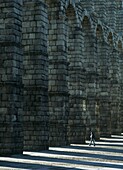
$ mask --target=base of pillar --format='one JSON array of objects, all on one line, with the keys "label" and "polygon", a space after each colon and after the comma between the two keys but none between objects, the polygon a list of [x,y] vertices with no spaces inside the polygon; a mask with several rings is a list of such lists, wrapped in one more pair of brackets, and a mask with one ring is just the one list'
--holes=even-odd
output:
[{"label": "base of pillar", "polygon": [[100,133],[100,137],[111,137],[111,133]]},{"label": "base of pillar", "polygon": [[49,138],[49,146],[55,147],[55,146],[59,147],[60,146],[67,146],[69,145],[67,137],[67,125],[62,123],[57,124],[59,123],[50,123],[50,127]]},{"label": "base of pillar", "polygon": [[86,131],[85,126],[83,126],[77,125],[79,126],[75,125],[69,125],[68,130],[67,137],[68,135],[68,140],[70,144],[84,144],[85,142]]}]

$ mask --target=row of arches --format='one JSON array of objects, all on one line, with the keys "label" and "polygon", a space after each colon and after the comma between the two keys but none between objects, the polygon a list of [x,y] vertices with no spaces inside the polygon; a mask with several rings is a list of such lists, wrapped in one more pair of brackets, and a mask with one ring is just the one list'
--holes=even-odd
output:
[{"label": "row of arches", "polygon": [[[23,150],[36,151],[49,148],[49,146],[57,146],[68,145],[71,143],[84,143],[88,136],[91,127],[95,132],[98,140],[101,135],[109,136],[113,133],[119,133],[123,130],[122,123],[123,117],[122,110],[123,106],[122,91],[122,77],[123,73],[122,56],[122,40],[108,27],[102,22],[98,20],[96,16],[92,11],[88,12],[91,8],[90,4],[87,9],[81,7],[87,1],[81,1],[81,5],[79,5],[79,0],[62,1],[54,0],[40,0],[32,1],[28,0],[18,1],[12,0],[12,4],[6,0],[2,4],[2,15],[0,31],[1,36],[0,43],[0,85],[1,89],[0,94],[0,113],[1,117],[0,122],[0,155],[4,155],[16,153],[23,153]],[[118,48],[115,47],[117,43]]]},{"label": "row of arches", "polygon": [[90,13],[90,14],[85,10],[81,10],[81,16],[76,12],[74,11],[77,11],[77,7],[76,9],[72,4],[70,4],[66,7],[65,12],[66,17],[70,17],[72,13],[73,16],[74,14],[74,21],[75,19],[77,26],[78,24],[78,27],[82,28],[88,25],[89,29],[93,30],[93,33],[98,39],[101,35],[102,37],[109,45],[112,45],[119,50],[122,50],[122,36],[120,36],[117,34],[115,32],[111,27],[109,27],[106,25],[101,21],[97,18],[95,19],[97,20],[94,20],[93,15],[93,13]]},{"label": "row of arches", "polygon": [[[118,57],[120,51],[122,54],[122,40],[108,27],[102,23],[98,19],[94,20],[93,15],[84,10],[84,13],[81,9],[81,16],[78,16],[77,9],[71,4],[67,4],[67,8],[62,10],[62,13],[59,13],[59,17],[58,21],[55,17],[51,20],[56,20],[56,25],[62,25],[62,37],[64,37],[60,43],[64,46],[65,44],[64,53],[61,57],[65,59],[67,63],[64,63],[66,70],[68,70],[66,77],[67,81],[62,79],[61,81],[65,83],[68,91],[64,91],[63,98],[62,98],[58,90],[57,91],[57,95],[61,97],[62,102],[64,101],[64,104],[60,107],[64,107],[68,114],[64,118],[68,123],[66,133],[61,132],[63,128],[62,125],[59,129],[61,133],[61,139],[57,140],[57,145],[53,139],[53,134],[49,144],[54,145],[52,146],[59,145],[61,140],[63,141],[63,136],[67,137],[68,141],[64,142],[73,143],[79,143],[84,142],[89,133],[89,129],[92,128],[96,131],[96,135],[99,140],[100,135],[110,136],[112,132],[113,133],[119,133],[122,131],[122,127],[120,130],[121,119],[118,117],[122,117],[120,110],[121,101],[120,90],[121,83],[111,83],[120,80],[120,65]],[[57,120],[56,118],[53,125],[57,127],[59,120],[57,113],[54,113],[57,115]],[[53,74],[49,80],[49,85],[51,88],[50,82],[53,78]],[[57,59],[57,64],[60,65],[59,55]],[[62,99],[68,94],[65,101]],[[50,132],[50,134],[54,133],[55,135],[55,130]],[[116,100],[114,100],[114,96],[117,96]],[[115,41],[117,36],[117,43],[113,41]],[[53,42],[52,40],[50,44],[52,46]],[[60,113],[62,117],[62,108]],[[63,119],[63,126],[65,126],[64,121]],[[49,97],[51,91],[49,89]],[[60,42],[60,39],[55,40]],[[56,106],[52,106],[57,108],[57,103]],[[60,8],[57,6],[57,10]],[[49,57],[51,52],[49,51]],[[53,116],[54,112],[52,112]]]}]

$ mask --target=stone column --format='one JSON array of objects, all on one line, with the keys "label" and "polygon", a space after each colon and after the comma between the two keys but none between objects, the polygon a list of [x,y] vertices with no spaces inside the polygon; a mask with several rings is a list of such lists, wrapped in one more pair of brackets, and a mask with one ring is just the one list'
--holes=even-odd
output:
[{"label": "stone column", "polygon": [[85,79],[85,71],[83,67],[83,56],[82,52],[83,44],[83,39],[82,30],[78,27],[76,25],[76,20],[72,20],[71,16],[68,22],[69,27],[68,30],[68,59],[69,63],[68,74],[69,80],[68,78],[69,86],[69,95],[70,93],[69,99],[69,103],[70,111],[68,119],[68,135],[69,143],[84,143],[85,141],[86,129],[85,125],[86,126],[85,122],[86,116],[83,107],[83,102],[85,99],[85,83],[84,85]]},{"label": "stone column", "polygon": [[118,33],[122,33],[123,27],[123,19],[122,21],[123,15],[123,1],[121,0],[115,0],[116,4],[116,32]]},{"label": "stone column", "polygon": [[19,154],[23,152],[23,141],[22,120],[23,115],[22,108],[22,59],[23,61],[22,52],[21,36],[22,32],[22,1],[20,0],[16,0],[7,1],[9,0],[5,0],[0,2],[0,57],[0,155]]},{"label": "stone column", "polygon": [[81,7],[85,9],[89,12],[92,12],[94,8],[94,5],[93,0],[81,0],[80,3]]},{"label": "stone column", "polygon": [[53,2],[49,3],[49,9],[48,13],[49,17],[49,37],[48,35],[49,45],[48,51],[49,57],[49,84],[48,88],[49,92],[49,101],[50,127],[50,133],[49,142],[50,146],[58,146],[67,145],[68,143],[67,135],[68,115],[69,112],[68,107],[68,82],[67,84],[68,64],[66,50],[66,40],[65,23],[65,19],[63,15],[61,14],[62,12],[58,3],[51,3]]},{"label": "stone column", "polygon": [[106,23],[106,15],[107,17],[106,8],[106,3],[107,5],[106,0],[93,0],[94,6],[94,11],[96,12],[97,16],[101,21],[102,22]]},{"label": "stone column", "polygon": [[116,2],[111,0],[107,0],[109,1],[106,1],[106,5],[107,17],[106,16],[107,24],[108,26],[115,30],[116,28]]},{"label": "stone column", "polygon": [[40,0],[32,1],[28,0],[24,0],[23,9],[23,39],[24,59],[23,63],[24,67],[23,77],[24,89],[24,150],[35,151],[43,150],[48,149],[49,141],[49,125],[48,102],[48,65],[47,42],[48,23],[47,12],[47,6]]},{"label": "stone column", "polygon": [[108,44],[103,39],[100,39],[102,40],[98,39],[97,47],[98,65],[98,75],[99,73],[98,80],[100,90],[98,96],[99,94],[99,103],[100,121],[100,136],[111,136],[111,118],[110,101],[110,87],[109,70],[109,60],[108,49],[109,51]]},{"label": "stone column", "polygon": [[112,134],[116,134],[120,133],[119,120],[119,115],[120,99],[120,89],[119,72],[119,55],[117,50],[113,48],[111,51],[110,56],[110,93],[111,109],[111,126]]},{"label": "stone column", "polygon": [[119,57],[120,71],[120,109],[119,114],[120,112],[119,117],[119,121],[120,131],[123,132],[123,78],[122,80],[123,74],[123,51],[121,51]]},{"label": "stone column", "polygon": [[97,63],[96,46],[96,38],[93,32],[93,30],[91,30],[91,27],[87,17],[85,17],[83,22],[83,26],[84,44],[83,52],[84,58],[84,66],[86,70],[86,79],[85,84],[86,88],[87,102],[87,113],[89,116],[88,118],[90,122],[90,124],[88,128],[87,136],[89,136],[89,130],[92,129],[95,133],[95,135],[98,139],[99,137],[99,112],[96,111],[97,103],[97,76]]}]

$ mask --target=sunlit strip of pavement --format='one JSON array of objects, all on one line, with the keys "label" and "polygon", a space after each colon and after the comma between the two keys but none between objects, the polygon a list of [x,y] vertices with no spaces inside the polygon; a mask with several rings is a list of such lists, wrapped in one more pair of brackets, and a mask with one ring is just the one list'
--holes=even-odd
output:
[{"label": "sunlit strip of pavement", "polygon": [[3,168],[3,165],[0,169],[1,170],[30,170],[28,169],[16,168],[5,167],[5,165]]},{"label": "sunlit strip of pavement", "polygon": [[[101,140],[96,142],[96,147],[89,147],[88,144],[88,140],[86,144],[76,145],[78,144],[71,144],[70,146],[66,147],[51,147],[50,146],[49,151],[33,152],[24,152],[23,155],[14,155],[10,157],[0,157],[0,170],[34,170],[32,169],[39,170],[91,170],[123,170],[123,146],[119,144],[121,144],[122,140],[119,140],[119,138],[117,135],[117,139],[114,140],[114,135],[113,138],[101,138]],[[110,143],[115,145],[110,147]],[[63,169],[58,169],[61,168]]]},{"label": "sunlit strip of pavement", "polygon": [[89,168],[93,168],[98,166],[98,168],[104,168],[105,165],[107,168],[111,168],[110,167],[114,170],[114,169],[118,169],[114,167],[116,166],[118,167],[119,170],[121,166],[122,168],[120,169],[123,169],[123,163],[117,163],[117,164],[112,162],[108,162],[104,163],[106,162],[96,161],[97,162],[93,161],[85,161],[85,160],[81,162],[81,161],[79,162],[78,160],[74,162],[75,161],[69,162],[71,161],[67,162],[68,160],[63,161],[63,162],[59,160],[51,161],[49,161],[35,160],[16,158],[6,158],[5,157],[1,158],[1,161],[4,161],[16,163],[23,163],[27,164],[44,165],[57,167],[72,168],[78,169]]},{"label": "sunlit strip of pavement", "polygon": [[[106,151],[106,148],[103,152],[103,150],[97,150],[100,149],[100,146],[92,147],[90,145],[90,147],[86,145],[82,145],[72,144],[70,145],[75,147],[76,148],[62,147],[50,147],[50,151],[56,151],[63,152],[74,153],[72,154],[76,153],[80,153],[81,155],[81,153],[92,154],[90,153],[105,155],[112,155],[112,153],[113,153],[114,156],[123,156],[123,151],[122,153],[120,148],[119,151],[121,152],[115,152],[111,152],[111,149],[109,152],[108,146]],[[110,148],[113,149],[113,148],[114,147]],[[114,149],[115,151],[115,148]]]}]

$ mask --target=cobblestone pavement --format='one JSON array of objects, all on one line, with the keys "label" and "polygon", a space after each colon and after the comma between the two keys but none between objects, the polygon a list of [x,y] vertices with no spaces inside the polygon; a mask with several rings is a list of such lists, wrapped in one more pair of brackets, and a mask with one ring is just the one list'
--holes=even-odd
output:
[{"label": "cobblestone pavement", "polygon": [[122,134],[121,136],[112,135],[112,137],[110,138],[101,138],[101,140],[100,141],[96,141],[96,145],[95,147],[91,146],[92,147],[88,146],[89,141],[86,141],[86,144],[71,144],[70,146],[66,147],[50,147],[49,151],[33,152],[24,152],[23,155],[14,155],[10,157],[0,157],[0,170],[123,170],[123,138]]}]

